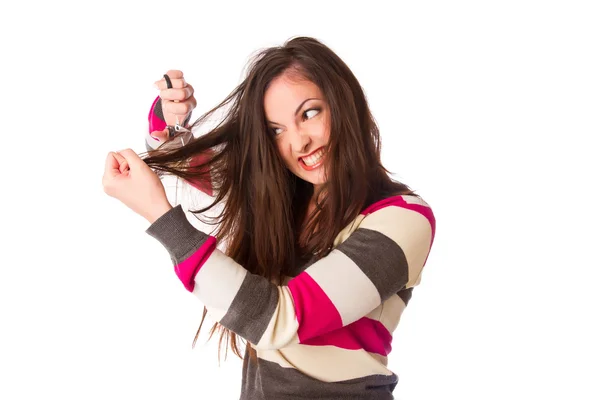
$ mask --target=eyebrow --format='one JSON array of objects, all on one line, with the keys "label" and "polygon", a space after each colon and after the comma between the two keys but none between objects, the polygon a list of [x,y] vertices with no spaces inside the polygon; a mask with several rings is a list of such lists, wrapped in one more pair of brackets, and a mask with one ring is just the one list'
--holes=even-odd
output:
[{"label": "eyebrow", "polygon": [[[301,109],[302,107],[307,101],[312,100],[321,100],[317,98],[307,98],[309,99],[305,99],[297,108],[294,114],[295,115],[297,115]],[[282,125],[268,120],[266,121],[270,124],[277,125]]]}]

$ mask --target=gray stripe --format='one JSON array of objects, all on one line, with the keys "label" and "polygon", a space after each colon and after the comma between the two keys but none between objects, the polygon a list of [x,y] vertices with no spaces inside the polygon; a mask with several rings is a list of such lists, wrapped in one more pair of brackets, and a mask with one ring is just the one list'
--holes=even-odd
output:
[{"label": "gray stripe", "polygon": [[196,229],[188,220],[180,204],[179,204],[157,219],[146,231],[146,233],[158,240],[168,251],[173,262],[177,264],[185,260],[199,248],[210,236]]},{"label": "gray stripe", "polygon": [[413,287],[406,289],[404,289],[397,293],[398,295],[407,306],[410,300],[412,296]]},{"label": "gray stripe", "polygon": [[262,277],[248,273],[243,282],[226,314],[219,322],[223,325],[254,344],[259,342],[267,327],[276,309],[279,299],[279,293],[275,285]]},{"label": "gray stripe", "polygon": [[247,349],[244,361],[241,400],[300,399],[328,399],[332,400],[339,399],[384,400],[395,399],[392,393],[398,382],[398,377],[395,373],[389,376],[383,375],[372,375],[360,378],[335,382],[324,382],[310,377],[293,368],[283,368],[276,363],[258,358],[258,365],[249,358],[249,352]]},{"label": "gray stripe", "polygon": [[[163,112],[162,105],[162,101],[160,98],[156,103],[154,107],[153,112],[160,120],[166,123],[166,119]],[[181,125],[185,127],[188,126],[189,123],[191,119],[192,113],[190,112],[184,121]]]},{"label": "gray stripe", "polygon": [[154,149],[149,145],[147,141],[145,141],[145,145],[147,152],[153,151]]},{"label": "gray stripe", "polygon": [[162,108],[162,101],[160,98],[156,103],[154,107],[153,112],[161,121],[166,122],[165,119]]},{"label": "gray stripe", "polygon": [[356,264],[374,284],[378,291],[382,300],[386,300],[393,295],[403,289],[408,281],[408,267],[406,258],[404,253],[398,244],[385,235],[377,231],[363,228],[360,228],[351,234],[349,238],[336,248],[353,260]]}]

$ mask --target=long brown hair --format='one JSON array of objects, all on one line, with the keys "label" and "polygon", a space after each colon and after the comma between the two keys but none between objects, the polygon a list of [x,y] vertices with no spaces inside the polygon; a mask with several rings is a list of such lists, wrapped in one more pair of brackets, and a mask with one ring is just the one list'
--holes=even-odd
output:
[{"label": "long brown hair", "polygon": [[[250,272],[282,284],[284,276],[292,276],[298,262],[322,258],[330,252],[337,234],[368,205],[393,194],[416,194],[406,185],[392,179],[380,160],[380,135],[361,86],[347,65],[329,48],[318,40],[308,37],[294,37],[282,45],[258,50],[250,60],[245,79],[221,103],[194,122],[192,130],[197,129],[219,110],[225,111],[216,126],[179,149],[162,146],[143,157],[145,163],[159,174],[173,174],[187,181],[210,180],[215,192],[214,202],[205,208],[190,211],[196,214],[204,213],[218,204],[224,206],[219,215],[209,222],[218,226],[213,236],[226,243],[226,254]],[[283,74],[289,74],[311,81],[319,87],[330,110],[330,133],[325,168],[327,180],[319,193],[313,193],[313,185],[300,179],[288,170],[278,152],[273,135],[266,123],[263,97],[272,80]],[[220,328],[219,359],[222,342],[225,336],[234,354],[242,358],[235,333],[215,322],[210,332],[209,340],[216,330]],[[305,223],[309,202],[314,194],[318,200],[315,208]],[[193,343],[194,347],[207,312],[205,306],[199,329]],[[189,162],[200,154],[209,155],[199,163]]]}]

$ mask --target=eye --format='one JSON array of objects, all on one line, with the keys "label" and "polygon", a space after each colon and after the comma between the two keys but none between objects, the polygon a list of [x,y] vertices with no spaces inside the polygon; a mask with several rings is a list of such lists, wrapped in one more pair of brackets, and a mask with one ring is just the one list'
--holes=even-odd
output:
[{"label": "eye", "polygon": [[[321,110],[320,108],[311,108],[313,109],[309,109],[304,112],[303,111],[302,117],[303,115],[303,121],[307,119],[309,119],[313,117],[318,114]],[[312,111],[317,112],[310,117],[307,117],[307,113],[311,112]]]},{"label": "eye", "polygon": [[[321,111],[321,108],[313,108],[307,110],[302,113],[302,121],[313,118],[316,115]],[[276,136],[280,134],[280,130],[283,128],[271,128],[272,133]],[[314,112],[314,115],[309,113]]]}]

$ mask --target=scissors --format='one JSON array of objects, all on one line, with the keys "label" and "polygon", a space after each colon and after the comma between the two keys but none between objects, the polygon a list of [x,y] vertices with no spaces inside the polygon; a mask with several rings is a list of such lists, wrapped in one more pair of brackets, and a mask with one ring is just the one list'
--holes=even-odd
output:
[{"label": "scissors", "polygon": [[180,125],[178,118],[177,117],[175,126],[167,126],[168,130],[168,135],[169,139],[172,139],[178,137],[181,141],[182,146],[186,144],[193,136],[192,131]]}]

